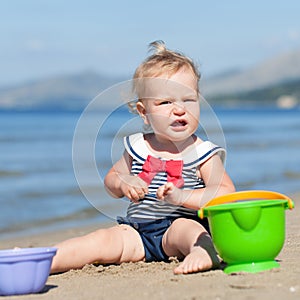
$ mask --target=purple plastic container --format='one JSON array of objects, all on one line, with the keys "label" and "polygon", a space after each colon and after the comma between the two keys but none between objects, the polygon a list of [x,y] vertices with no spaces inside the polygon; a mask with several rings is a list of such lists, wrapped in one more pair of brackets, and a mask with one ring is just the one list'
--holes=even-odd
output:
[{"label": "purple plastic container", "polygon": [[50,271],[52,260],[56,253],[57,249],[55,248],[16,248],[18,249],[0,250],[0,295],[15,295],[35,293],[40,292],[44,287],[48,278]]}]

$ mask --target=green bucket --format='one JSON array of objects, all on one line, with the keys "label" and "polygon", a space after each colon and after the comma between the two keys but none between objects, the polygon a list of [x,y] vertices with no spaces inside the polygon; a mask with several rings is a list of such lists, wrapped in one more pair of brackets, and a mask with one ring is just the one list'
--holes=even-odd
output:
[{"label": "green bucket", "polygon": [[285,236],[285,209],[289,208],[290,202],[283,199],[261,200],[256,200],[249,201],[241,201],[205,207],[203,209],[204,216],[208,217],[213,242],[221,258],[226,262],[227,266],[223,271],[228,274],[239,272],[248,272],[255,273],[281,266],[274,260],[280,252],[284,244]]}]

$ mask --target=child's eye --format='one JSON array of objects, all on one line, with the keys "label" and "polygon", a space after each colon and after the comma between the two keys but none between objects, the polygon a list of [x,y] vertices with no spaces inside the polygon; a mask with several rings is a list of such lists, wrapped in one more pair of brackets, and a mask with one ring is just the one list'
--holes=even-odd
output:
[{"label": "child's eye", "polygon": [[159,105],[167,105],[172,103],[172,102],[168,100],[163,100],[165,101],[161,101],[160,100]]},{"label": "child's eye", "polygon": [[197,100],[195,99],[185,99],[184,102],[197,102]]}]

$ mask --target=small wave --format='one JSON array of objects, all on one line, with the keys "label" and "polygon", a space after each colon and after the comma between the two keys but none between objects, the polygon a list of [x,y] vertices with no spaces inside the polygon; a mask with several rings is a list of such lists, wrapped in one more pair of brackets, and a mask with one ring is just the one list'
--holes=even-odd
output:
[{"label": "small wave", "polygon": [[98,220],[100,225],[104,220],[105,216],[95,208],[91,207],[75,212],[71,214],[57,217],[54,217],[50,219],[44,219],[33,221],[29,221],[12,225],[12,224],[8,227],[0,229],[0,235],[2,239],[8,236],[12,236],[20,234],[29,234],[33,232],[43,232],[48,230],[51,228],[63,228],[69,225],[74,226],[78,226],[82,223],[95,221],[96,223]]},{"label": "small wave", "polygon": [[51,197],[54,198],[54,197],[69,196],[82,196],[82,192],[78,186],[73,186],[75,187],[65,187],[67,188],[62,187],[54,189],[33,189],[23,192],[19,194],[20,199],[32,199],[30,200],[37,199],[43,199]]},{"label": "small wave", "polygon": [[300,172],[292,171],[285,171],[284,173],[283,171],[283,176],[289,179],[300,179]]},{"label": "small wave", "polygon": [[258,182],[254,181],[248,180],[250,181],[238,182],[235,183],[237,191],[238,190],[244,190],[253,189],[257,183]]},{"label": "small wave", "polygon": [[0,178],[11,177],[20,177],[25,175],[25,173],[20,171],[8,170],[0,170]]},{"label": "small wave", "polygon": [[278,143],[278,140],[274,139],[276,140],[272,140],[258,141],[252,140],[248,142],[246,141],[231,141],[228,143],[232,149],[237,150],[245,150],[254,149],[256,150],[273,148],[274,149],[283,149],[281,148],[288,149],[294,149],[300,146],[300,140],[285,140],[283,144]]}]

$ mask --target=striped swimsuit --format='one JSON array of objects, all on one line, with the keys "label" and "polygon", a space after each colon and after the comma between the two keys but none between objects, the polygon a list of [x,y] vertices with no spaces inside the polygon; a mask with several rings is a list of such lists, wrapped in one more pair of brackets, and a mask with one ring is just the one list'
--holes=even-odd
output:
[{"label": "striped swimsuit", "polygon": [[[146,221],[149,221],[161,219],[168,217],[177,218],[181,217],[190,218],[195,218],[197,215],[197,211],[192,209],[186,208],[182,206],[176,206],[156,199],[156,194],[157,188],[167,182],[167,176],[166,172],[158,172],[148,187],[148,193],[138,204],[131,202],[127,210],[127,218],[136,219],[142,219]],[[209,158],[218,153],[224,162],[225,150],[220,147],[215,145],[208,140],[197,145],[182,157],[183,165],[182,176],[184,180],[184,185],[182,189],[187,190],[191,190],[203,188],[205,187],[203,180],[196,175],[196,171],[197,167],[209,159]],[[137,175],[142,171],[142,167],[148,155],[155,156],[146,145],[143,134],[141,133],[137,133],[124,138],[124,144],[126,150],[132,158],[131,174]]]}]

